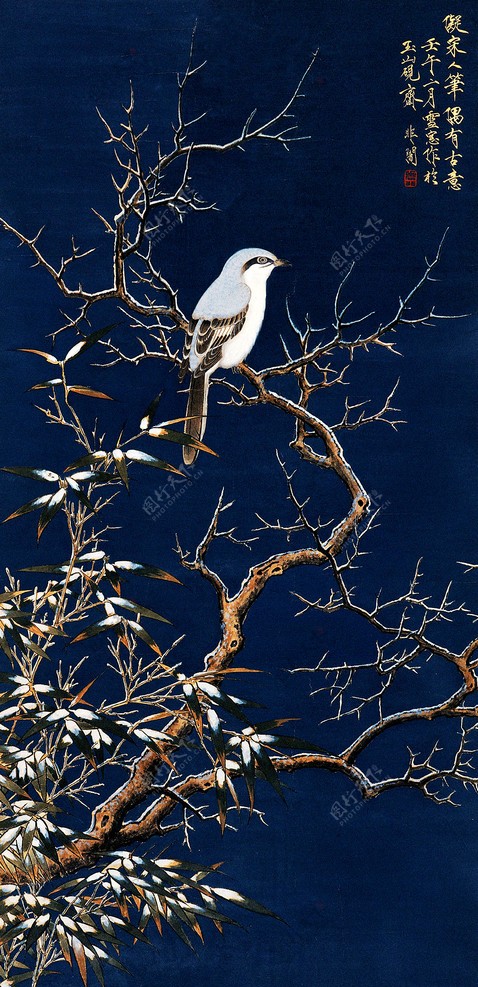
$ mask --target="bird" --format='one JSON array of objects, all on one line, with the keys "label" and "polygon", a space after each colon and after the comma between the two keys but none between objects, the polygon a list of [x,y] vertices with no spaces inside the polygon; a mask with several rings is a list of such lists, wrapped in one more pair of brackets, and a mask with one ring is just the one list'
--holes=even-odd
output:
[{"label": "bird", "polygon": [[[193,312],[186,335],[179,378],[182,382],[189,368],[191,375],[184,430],[188,436],[198,441],[202,440],[206,427],[209,380],[212,373],[219,368],[234,368],[247,358],[255,343],[263,322],[266,302],[266,283],[274,268],[291,266],[289,261],[279,258],[267,250],[252,247],[241,249],[230,256],[219,275],[200,298]],[[188,466],[193,464],[199,451],[196,446],[184,444],[183,449],[183,462]]]}]

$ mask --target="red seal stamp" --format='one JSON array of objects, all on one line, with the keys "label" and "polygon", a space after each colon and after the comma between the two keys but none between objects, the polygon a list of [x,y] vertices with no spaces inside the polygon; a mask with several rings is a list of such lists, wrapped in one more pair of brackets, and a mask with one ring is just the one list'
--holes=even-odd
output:
[{"label": "red seal stamp", "polygon": [[404,173],[403,180],[404,186],[408,188],[413,188],[417,186],[418,180],[418,172],[414,169],[406,169]]}]

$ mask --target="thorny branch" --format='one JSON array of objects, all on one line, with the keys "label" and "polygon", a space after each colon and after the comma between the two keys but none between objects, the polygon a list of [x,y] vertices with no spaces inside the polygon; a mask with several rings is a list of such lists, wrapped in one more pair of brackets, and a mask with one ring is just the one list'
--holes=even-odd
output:
[{"label": "thorny branch", "polygon": [[[354,590],[347,587],[346,576],[361,555],[361,542],[377,517],[370,513],[371,499],[348,462],[336,434],[338,428],[350,426],[351,405],[346,405],[345,420],[331,428],[310,408],[315,393],[323,387],[342,382],[343,374],[309,359],[308,346],[313,331],[308,321],[303,333],[288,318],[304,355],[300,365],[287,354],[283,367],[256,371],[243,364],[240,369],[249,390],[223,379],[220,383],[231,391],[237,404],[248,406],[269,405],[289,418],[295,432],[290,444],[300,459],[332,472],[347,489],[351,506],[343,518],[325,524],[310,515],[310,499],[300,500],[294,489],[294,475],[279,458],[295,517],[291,523],[262,521],[260,530],[282,531],[288,540],[299,533],[310,540],[310,545],[277,553],[251,566],[238,591],[232,594],[208,561],[216,539],[235,539],[234,528],[222,529],[222,517],[233,505],[224,503],[222,493],[210,525],[192,557],[177,544],[181,564],[208,582],[215,589],[222,632],[216,648],[205,657],[204,668],[191,681],[206,673],[208,682],[218,688],[244,645],[244,620],[272,577],[280,576],[296,566],[309,565],[330,570],[335,585],[325,602],[302,600],[303,610],[330,613],[343,608],[366,620],[385,640],[378,643],[374,660],[356,664],[346,660],[341,666],[328,663],[326,655],[314,671],[325,676],[323,691],[330,700],[333,714],[323,720],[364,715],[375,706],[378,716],[340,753],[306,753],[275,757],[271,760],[277,772],[317,767],[340,772],[353,779],[366,799],[395,787],[412,786],[434,800],[452,800],[452,791],[444,795],[438,787],[454,781],[474,786],[477,782],[468,743],[478,709],[464,701],[476,691],[477,640],[471,641],[461,652],[455,652],[430,636],[432,627],[467,610],[450,601],[449,587],[437,606],[419,594],[419,568],[403,596],[383,602],[379,596],[370,610],[355,602]],[[78,853],[83,863],[94,861],[103,848],[121,846],[161,831],[163,820],[178,809],[178,801],[215,788],[216,769],[181,780],[171,775],[168,792],[162,792],[135,822],[130,816],[134,809],[147,803],[154,788],[154,778],[164,755],[171,758],[196,728],[186,705],[163,730],[168,739],[160,742],[158,752],[146,751],[135,763],[126,783],[94,813],[90,832],[60,853],[61,868],[67,871],[78,868]],[[437,744],[424,759],[412,752],[402,775],[372,782],[356,762],[379,735],[401,724],[423,720],[428,722],[453,717],[460,721],[459,747],[449,768],[437,763]],[[427,662],[441,659],[454,666],[463,680],[441,703],[385,713],[384,704],[401,670],[418,672],[418,661]],[[289,364],[289,376],[297,382],[298,399],[294,400],[270,388],[269,379],[285,375]],[[365,697],[349,700],[358,676],[373,671],[379,682]],[[352,427],[387,420],[396,387],[376,415],[359,414]],[[367,336],[367,345],[382,344],[383,325]],[[242,774],[241,767],[234,763],[227,776],[231,779]],[[425,267],[428,275],[439,260],[441,243],[435,259]],[[393,329],[399,324],[405,308],[402,302]],[[202,695],[200,707],[206,710],[208,703]],[[387,621],[386,617],[399,611],[398,618]],[[416,293],[414,288],[407,296],[407,304]],[[350,337],[347,345],[353,349],[356,342]]]},{"label": "thorny branch", "polygon": [[[297,128],[292,111],[303,94],[303,86],[317,56],[315,52],[295,89],[283,107],[262,124],[254,126],[257,110],[251,112],[237,135],[224,143],[190,140],[189,131],[207,115],[203,113],[193,119],[186,119],[185,103],[187,88],[192,78],[204,67],[205,63],[194,65],[194,34],[188,65],[183,77],[178,77],[177,121],[173,126],[172,147],[164,152],[158,143],[155,163],[144,161],[141,142],[149,127],[137,132],[134,123],[134,94],[131,86],[129,103],[124,108],[125,120],[116,131],[98,110],[107,135],[106,143],[112,145],[119,176],[112,179],[118,202],[118,213],[109,220],[93,209],[112,239],[112,283],[103,289],[87,290],[80,281],[74,286],[67,280],[71,270],[83,259],[93,253],[96,247],[81,251],[72,238],[71,253],[54,266],[42,253],[39,243],[43,228],[29,238],[1,217],[0,223],[33,253],[35,265],[44,268],[51,276],[65,298],[79,302],[79,312],[75,317],[66,316],[66,322],[54,335],[68,328],[79,329],[84,321],[88,324],[91,307],[100,302],[113,299],[124,305],[129,313],[153,318],[163,346],[164,319],[169,332],[187,327],[187,320],[178,303],[177,294],[161,271],[156,269],[152,257],[154,235],[163,222],[169,222],[168,212],[181,221],[187,211],[202,212],[214,209],[216,204],[204,202],[191,186],[191,166],[196,157],[205,153],[222,154],[244,148],[249,142],[264,141],[276,143],[287,149],[291,143],[306,138],[294,134]],[[144,264],[144,273],[137,273],[130,265],[135,258]],[[139,287],[133,291],[131,281]]]}]

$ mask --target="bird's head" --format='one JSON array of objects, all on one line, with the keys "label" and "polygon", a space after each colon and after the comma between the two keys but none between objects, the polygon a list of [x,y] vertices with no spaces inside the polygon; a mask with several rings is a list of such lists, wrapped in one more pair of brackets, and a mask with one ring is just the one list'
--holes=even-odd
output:
[{"label": "bird's head", "polygon": [[284,267],[291,266],[289,262],[279,258],[270,252],[261,248],[246,248],[236,252],[230,257],[225,266],[224,270],[228,269],[228,273],[236,273],[245,283],[250,288],[265,283],[272,272],[277,267]]}]

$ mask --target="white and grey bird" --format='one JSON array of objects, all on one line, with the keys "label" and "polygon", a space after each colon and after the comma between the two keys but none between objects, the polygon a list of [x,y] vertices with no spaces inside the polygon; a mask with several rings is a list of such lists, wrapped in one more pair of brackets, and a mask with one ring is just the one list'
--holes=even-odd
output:
[{"label": "white and grey bird", "polygon": [[[219,276],[203,294],[195,307],[186,337],[180,376],[181,381],[189,368],[191,375],[185,425],[185,432],[199,442],[203,437],[206,425],[208,392],[210,375],[217,369],[237,367],[247,357],[255,343],[263,322],[266,300],[266,282],[275,267],[290,266],[289,262],[278,258],[273,254],[260,248],[245,248],[234,253],[226,262]],[[183,449],[183,458],[186,465],[192,464],[198,454],[197,447],[185,445]]]}]

